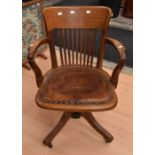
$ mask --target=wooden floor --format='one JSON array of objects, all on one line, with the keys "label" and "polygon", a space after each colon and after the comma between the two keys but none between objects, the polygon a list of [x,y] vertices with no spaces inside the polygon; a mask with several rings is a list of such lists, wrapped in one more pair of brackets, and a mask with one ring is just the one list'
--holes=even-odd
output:
[{"label": "wooden floor", "polygon": [[[54,148],[50,149],[42,144],[42,140],[46,135],[55,125],[60,117],[62,113],[57,111],[52,111],[39,108],[35,103],[34,97],[37,90],[33,73],[23,68],[23,155],[86,155],[132,155],[132,76],[127,74],[121,74],[120,77],[118,87],[116,91],[117,92],[119,101],[117,107],[113,110],[105,112],[98,112],[94,113],[94,115],[101,125],[111,132],[114,137],[113,142],[109,144],[105,143],[104,139],[82,118],[77,120],[71,118],[63,129],[57,136],[53,141]],[[44,60],[37,57],[37,61],[44,74],[50,67],[50,60]],[[110,73],[110,69],[104,69],[107,71]]]}]

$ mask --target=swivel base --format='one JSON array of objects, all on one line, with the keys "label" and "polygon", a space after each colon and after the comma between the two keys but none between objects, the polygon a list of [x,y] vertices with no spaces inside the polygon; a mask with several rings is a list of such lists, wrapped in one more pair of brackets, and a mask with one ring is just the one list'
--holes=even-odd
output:
[{"label": "swivel base", "polygon": [[97,122],[92,114],[93,113],[87,112],[80,113],[76,112],[71,113],[69,112],[64,112],[56,126],[54,128],[46,137],[43,141],[44,142],[42,143],[50,148],[52,148],[53,145],[51,143],[54,138],[60,131],[65,125],[70,118],[71,117],[75,119],[77,119],[81,117],[81,116],[88,121],[88,122],[96,131],[102,135],[106,142],[107,143],[108,143],[112,142],[113,138],[113,136]]}]

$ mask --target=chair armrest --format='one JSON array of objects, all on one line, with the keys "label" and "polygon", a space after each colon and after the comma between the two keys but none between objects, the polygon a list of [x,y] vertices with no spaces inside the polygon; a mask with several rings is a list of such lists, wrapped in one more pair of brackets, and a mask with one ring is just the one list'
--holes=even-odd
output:
[{"label": "chair armrest", "polygon": [[31,67],[34,72],[36,81],[38,87],[40,87],[43,81],[43,77],[42,73],[40,69],[34,60],[35,55],[38,48],[43,44],[49,43],[49,40],[46,38],[42,38],[44,39],[38,39],[32,44],[28,47],[28,52],[27,56],[28,62],[29,63]]},{"label": "chair armrest", "polygon": [[126,58],[125,51],[125,47],[118,41],[114,39],[108,37],[108,38],[105,39],[105,43],[112,45],[115,49],[119,56],[119,59],[118,63],[114,69],[111,76],[110,80],[111,82],[115,87],[116,88],[117,86],[119,75],[124,65],[125,59]]}]

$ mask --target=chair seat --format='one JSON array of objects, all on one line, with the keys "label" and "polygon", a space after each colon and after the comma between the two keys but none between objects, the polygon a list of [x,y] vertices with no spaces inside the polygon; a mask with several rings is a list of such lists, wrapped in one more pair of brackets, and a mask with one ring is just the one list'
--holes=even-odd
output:
[{"label": "chair seat", "polygon": [[104,71],[93,67],[81,66],[66,66],[62,67],[59,67],[55,69],[53,69],[49,71],[45,74],[43,83],[39,89],[36,96],[36,101],[37,105],[43,108],[50,109],[76,112],[89,111],[100,111],[107,110],[111,109],[115,107],[117,103],[117,97],[114,88],[110,82],[110,78],[108,74]]}]

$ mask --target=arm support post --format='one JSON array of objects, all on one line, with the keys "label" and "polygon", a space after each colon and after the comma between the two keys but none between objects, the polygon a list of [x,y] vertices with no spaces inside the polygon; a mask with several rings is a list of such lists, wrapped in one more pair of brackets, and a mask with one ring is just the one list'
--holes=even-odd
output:
[{"label": "arm support post", "polygon": [[27,57],[28,61],[28,63],[29,63],[31,67],[34,72],[36,80],[37,86],[40,87],[43,81],[43,77],[42,73],[40,69],[34,60],[35,55],[38,48],[43,44],[49,43],[48,39],[46,38],[42,38],[44,39],[39,39],[34,42],[34,43],[29,46],[28,51]]},{"label": "arm support post", "polygon": [[119,75],[124,65],[125,59],[126,58],[125,51],[125,47],[118,41],[114,39],[108,37],[108,38],[105,39],[105,43],[112,45],[115,49],[119,57],[119,59],[118,63],[114,69],[111,76],[110,80],[111,82],[115,87],[116,88],[117,86]]}]

